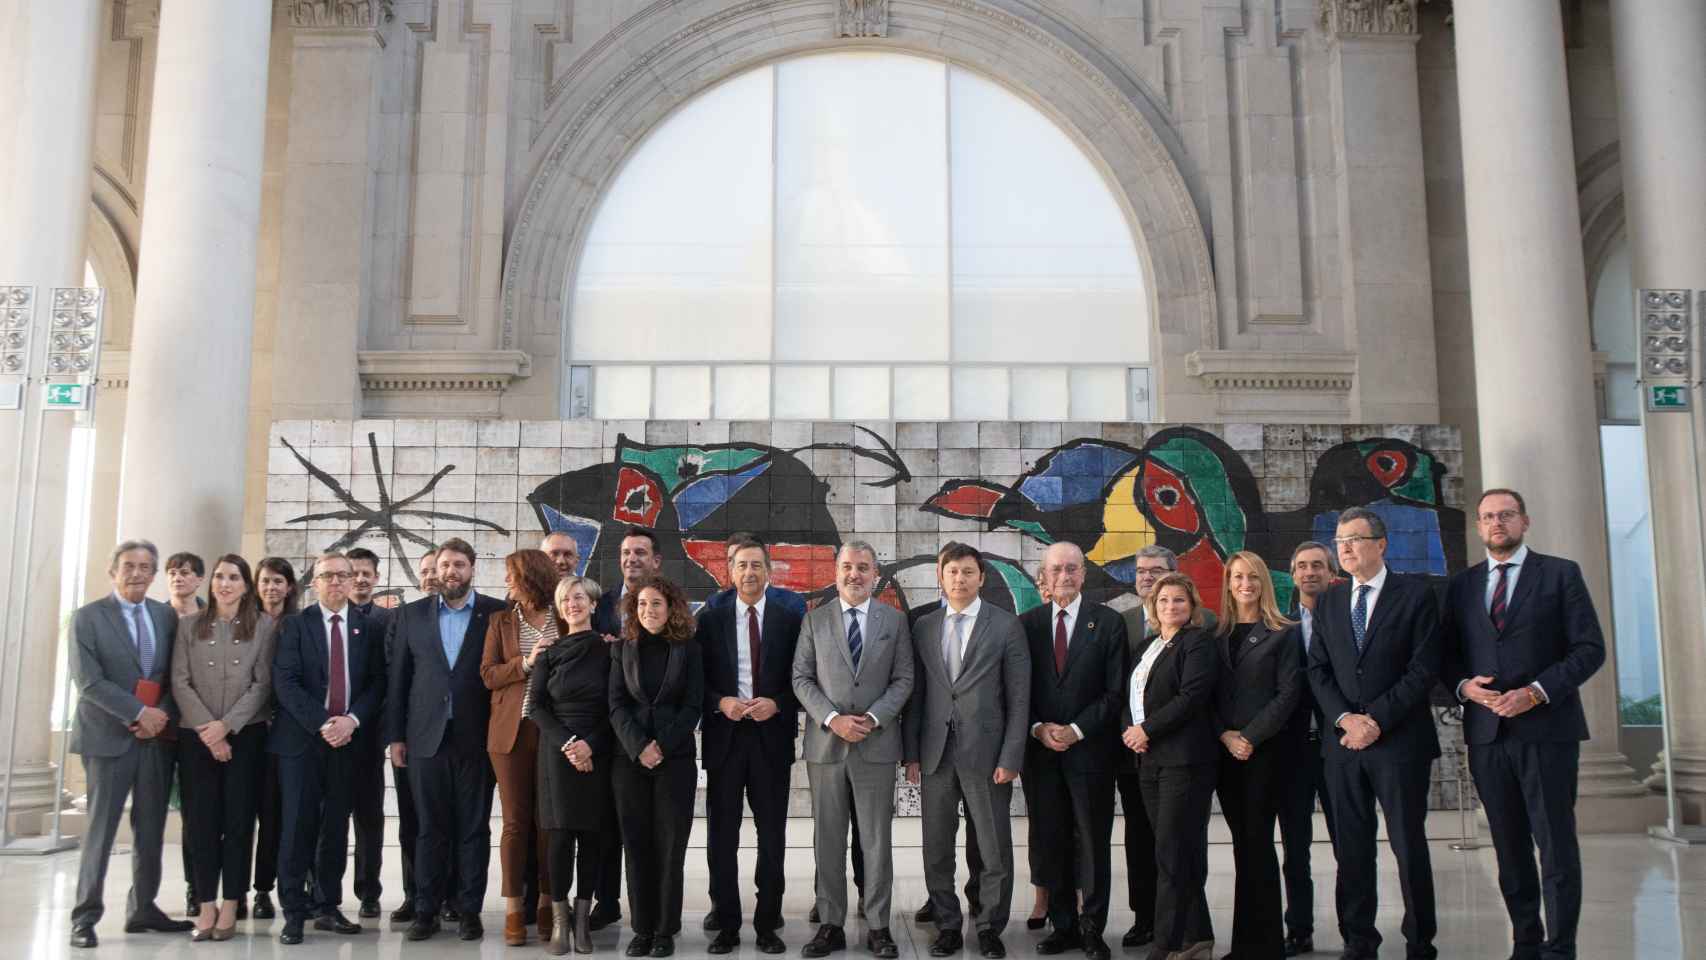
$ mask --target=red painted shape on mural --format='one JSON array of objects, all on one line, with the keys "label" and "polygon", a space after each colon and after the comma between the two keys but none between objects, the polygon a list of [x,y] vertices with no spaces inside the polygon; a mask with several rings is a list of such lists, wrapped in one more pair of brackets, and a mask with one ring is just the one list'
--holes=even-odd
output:
[{"label": "red painted shape on mural", "polygon": [[1366,458],[1366,465],[1375,478],[1384,486],[1391,487],[1400,483],[1409,467],[1408,458],[1403,452],[1395,450],[1377,450]]},{"label": "red painted shape on mural", "polygon": [[975,482],[966,482],[930,497],[926,505],[936,508],[956,517],[983,519],[988,519],[1007,490]]},{"label": "red painted shape on mural", "polygon": [[651,527],[655,524],[662,507],[662,490],[657,482],[631,467],[623,467],[619,472],[615,502],[611,516],[617,521]]},{"label": "red painted shape on mural", "polygon": [[1195,583],[1205,607],[1219,614],[1221,610],[1223,569],[1223,562],[1205,538],[1178,558],[1178,569],[1189,577]]},{"label": "red painted shape on mural", "polygon": [[1201,523],[1200,515],[1187,490],[1187,484],[1174,472],[1151,457],[1143,465],[1141,479],[1143,493],[1151,514],[1158,522],[1173,530],[1188,534],[1199,532]]},{"label": "red painted shape on mural", "polygon": [[896,586],[892,583],[875,598],[880,602],[887,604],[904,614],[907,610],[903,604]]},{"label": "red painted shape on mural", "polygon": [[[836,547],[831,545],[772,544],[770,548],[772,566],[771,581],[774,585],[803,593],[814,591],[833,584]],[[731,585],[727,565],[726,543],[722,540],[690,540],[683,540],[684,550],[689,558],[708,573],[723,587]]]}]

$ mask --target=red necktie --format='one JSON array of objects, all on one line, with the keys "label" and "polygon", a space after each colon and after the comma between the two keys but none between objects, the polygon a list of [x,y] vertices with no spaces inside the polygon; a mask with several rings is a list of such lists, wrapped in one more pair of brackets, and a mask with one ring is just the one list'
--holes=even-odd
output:
[{"label": "red necktie", "polygon": [[751,677],[751,690],[754,697],[758,696],[757,681],[760,674],[760,660],[761,640],[759,620],[754,606],[749,605],[747,610],[748,618],[748,637]]},{"label": "red necktie", "polygon": [[1497,579],[1489,613],[1491,619],[1497,631],[1502,632],[1505,626],[1505,617],[1507,605],[1507,572],[1511,564],[1502,563],[1497,565]]},{"label": "red necktie", "polygon": [[1067,655],[1067,640],[1066,621],[1067,611],[1061,610],[1058,615],[1054,639],[1054,656],[1057,675],[1063,675],[1065,670]]},{"label": "red necktie", "polygon": [[330,619],[331,628],[330,641],[329,693],[327,704],[328,713],[335,717],[347,713],[347,702],[345,656],[343,635],[340,626],[341,616],[334,614]]}]

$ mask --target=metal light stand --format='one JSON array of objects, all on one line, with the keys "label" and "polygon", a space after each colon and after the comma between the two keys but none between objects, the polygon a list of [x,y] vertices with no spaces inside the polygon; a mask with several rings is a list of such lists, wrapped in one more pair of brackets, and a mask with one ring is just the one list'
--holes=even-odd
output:
[{"label": "metal light stand", "polygon": [[[0,386],[0,401],[16,396],[17,403],[0,407],[20,413],[25,428],[19,438],[16,460],[19,495],[13,505],[10,569],[5,594],[10,639],[4,664],[0,664],[0,682],[5,682],[11,705],[8,718],[7,775],[0,797],[0,855],[40,855],[76,848],[79,838],[63,836],[62,826],[65,762],[69,736],[62,737],[58,753],[50,831],[34,837],[14,837],[11,832],[12,797],[17,764],[16,739],[25,645],[33,638],[27,636],[31,592],[27,588],[35,532],[43,429],[49,413],[71,412],[86,422],[93,409],[94,382],[98,367],[104,307],[104,291],[95,287],[54,287],[46,330],[38,330],[33,287],[0,287],[7,305],[0,314],[0,373],[17,384]],[[12,303],[18,303],[26,315],[22,318],[13,316]],[[65,692],[67,717],[74,698],[70,690]],[[31,358],[31,354],[41,357],[39,377]],[[10,615],[14,596],[19,601],[15,617]],[[28,349],[31,339],[41,342],[37,350]],[[10,350],[14,342],[22,342],[22,351]],[[23,474],[26,461],[29,468],[27,487]],[[21,341],[14,341],[10,335],[22,331]],[[21,355],[23,361],[15,363],[10,358]],[[58,650],[56,634],[51,641]]]},{"label": "metal light stand", "polygon": [[1464,705],[1458,704],[1440,709],[1439,717],[1442,725],[1456,727],[1459,732],[1457,748],[1458,773],[1457,806],[1460,826],[1459,839],[1449,844],[1451,850],[1468,851],[1483,849],[1486,845],[1479,839],[1474,789],[1468,761]]}]

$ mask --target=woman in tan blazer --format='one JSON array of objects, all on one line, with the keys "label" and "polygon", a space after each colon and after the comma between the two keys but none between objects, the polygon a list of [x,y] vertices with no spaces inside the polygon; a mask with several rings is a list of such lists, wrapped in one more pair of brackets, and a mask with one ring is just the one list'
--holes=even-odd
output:
[{"label": "woman in tan blazer", "polygon": [[[258,774],[265,757],[267,707],[270,700],[275,620],[261,612],[249,566],[241,556],[227,554],[214,563],[206,608],[181,619],[172,665],[172,690],[185,732],[178,739],[183,776],[186,843],[193,844],[194,888],[200,913],[191,938],[225,940],[234,936],[238,905],[247,894],[256,813]],[[223,899],[217,894],[223,876]]]},{"label": "woman in tan blazer", "polygon": [[501,888],[506,901],[505,940],[510,946],[526,943],[525,906],[530,869],[535,872],[540,938],[548,938],[553,927],[543,836],[534,818],[539,730],[527,715],[528,681],[538,657],[564,633],[552,604],[559,575],[549,555],[539,550],[519,550],[505,559],[505,580],[512,606],[505,614],[492,616],[485,638],[480,676],[492,694],[487,747],[498,784],[503,822],[500,838]]}]

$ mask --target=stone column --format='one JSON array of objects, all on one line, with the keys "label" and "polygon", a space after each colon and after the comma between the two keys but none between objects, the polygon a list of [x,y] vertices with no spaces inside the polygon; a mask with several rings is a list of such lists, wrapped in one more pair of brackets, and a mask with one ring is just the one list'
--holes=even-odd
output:
[{"label": "stone column", "polygon": [[[271,4],[177,0],[164,6],[160,29],[143,208],[142,256],[134,324],[119,509],[119,536],[153,539],[164,553],[187,549],[210,559],[241,545],[250,362],[271,10]],[[155,590],[163,595],[163,576]]]},{"label": "stone column", "polygon": [[[1700,39],[1706,36],[1706,6],[1695,0],[1616,0],[1611,4],[1626,221],[1634,288],[1706,289],[1706,182],[1700,166],[1706,155],[1706,60],[1701,57]],[[1700,520],[1702,490],[1694,456],[1706,456],[1706,438],[1701,437],[1703,395],[1696,370],[1692,415],[1672,413],[1647,414],[1644,427],[1648,463],[1664,674],[1664,707],[1670,722],[1668,757],[1685,824],[1706,825],[1706,706],[1698,692],[1706,687],[1706,611],[1702,607],[1702,570],[1706,568]]]},{"label": "stone column", "polygon": [[[0,282],[35,285],[38,310],[45,316],[54,286],[83,286],[85,276],[87,221],[90,208],[95,95],[101,3],[96,0],[19,0],[0,13],[0,81],[7,93],[0,101]],[[48,720],[54,685],[39,679],[54,677],[59,634],[61,551],[72,415],[51,412],[43,422],[36,496],[24,484],[31,470],[26,463],[22,478],[12,472],[13,456],[19,442],[32,446],[35,441],[22,413],[0,413],[0,529],[10,558],[15,532],[12,520],[33,516],[34,532],[27,579],[28,609],[14,596],[4,612],[4,667],[0,669],[0,749],[15,742],[11,830],[36,833],[35,814],[52,807],[54,779]],[[18,720],[16,734],[7,727],[15,709]],[[15,683],[19,694],[15,705],[9,695]],[[18,676],[11,673],[15,661],[22,668]],[[30,348],[39,357],[39,339]]]},{"label": "stone column", "polygon": [[1652,807],[1619,799],[1645,795],[1620,749],[1614,651],[1609,621],[1610,579],[1588,316],[1560,8],[1555,0],[1505,0],[1457,5],[1455,23],[1482,483],[1523,491],[1535,523],[1529,539],[1534,548],[1579,562],[1608,639],[1607,662],[1580,691],[1592,735],[1581,751],[1579,814],[1584,830],[1641,829]]}]

